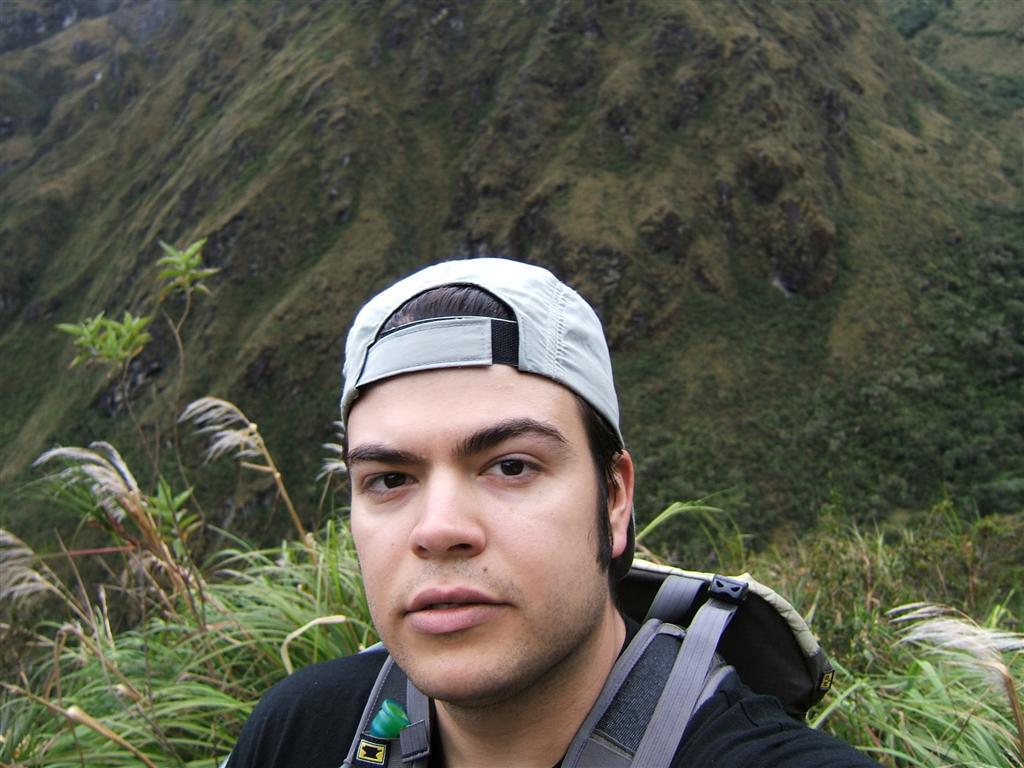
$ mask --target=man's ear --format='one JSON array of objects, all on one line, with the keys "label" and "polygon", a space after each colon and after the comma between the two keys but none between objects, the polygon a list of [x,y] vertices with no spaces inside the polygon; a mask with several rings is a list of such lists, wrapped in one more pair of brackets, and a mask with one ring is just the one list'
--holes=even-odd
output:
[{"label": "man's ear", "polygon": [[630,453],[624,448],[616,460],[612,480],[608,488],[608,510],[610,527],[612,534],[612,559],[620,556],[626,549],[629,525],[633,513],[634,465]]}]

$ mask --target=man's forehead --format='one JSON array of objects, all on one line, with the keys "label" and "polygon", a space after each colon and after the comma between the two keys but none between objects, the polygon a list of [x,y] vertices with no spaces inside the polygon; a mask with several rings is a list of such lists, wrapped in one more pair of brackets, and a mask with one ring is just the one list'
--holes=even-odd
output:
[{"label": "man's forehead", "polygon": [[537,375],[523,373],[509,366],[497,365],[468,368],[434,369],[393,377],[366,387],[351,409],[346,432],[350,449],[357,440],[378,439],[377,435],[398,435],[427,430],[438,434],[467,435],[485,426],[511,420],[531,419],[537,423],[550,424],[572,441],[583,428],[582,419],[575,394],[556,382]]}]

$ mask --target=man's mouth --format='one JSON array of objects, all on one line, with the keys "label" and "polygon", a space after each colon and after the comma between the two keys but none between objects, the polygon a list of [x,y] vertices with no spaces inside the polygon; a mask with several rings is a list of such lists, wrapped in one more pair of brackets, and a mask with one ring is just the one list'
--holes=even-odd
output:
[{"label": "man's mouth", "polygon": [[430,587],[417,592],[407,604],[404,611],[408,614],[426,610],[442,610],[463,607],[473,605],[494,605],[502,603],[501,600],[483,591],[475,588],[462,586]]},{"label": "man's mouth", "polygon": [[405,617],[416,631],[433,635],[459,632],[488,623],[499,616],[509,605],[494,597],[474,588],[460,587],[428,588],[416,594],[406,607]]}]

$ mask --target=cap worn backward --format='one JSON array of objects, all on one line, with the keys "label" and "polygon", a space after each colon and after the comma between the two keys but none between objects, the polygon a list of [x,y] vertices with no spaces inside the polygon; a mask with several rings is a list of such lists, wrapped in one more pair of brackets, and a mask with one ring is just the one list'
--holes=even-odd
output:
[{"label": "cap worn backward", "polygon": [[619,412],[607,344],[601,323],[592,307],[576,292],[544,268],[499,258],[480,258],[439,263],[412,274],[376,295],[358,312],[347,339],[341,403],[342,418],[344,422],[361,386],[404,373],[440,368],[492,364],[494,360],[492,324],[503,321],[475,317],[431,319],[410,324],[377,339],[382,325],[408,300],[428,290],[447,285],[474,285],[489,292],[512,308],[518,325],[518,370],[548,377],[577,393],[601,414],[622,438],[619,429]]}]

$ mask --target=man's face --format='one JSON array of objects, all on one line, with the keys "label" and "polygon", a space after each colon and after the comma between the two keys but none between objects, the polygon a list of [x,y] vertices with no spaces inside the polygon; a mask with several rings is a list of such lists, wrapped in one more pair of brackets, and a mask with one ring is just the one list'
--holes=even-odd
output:
[{"label": "man's face", "polygon": [[[606,574],[597,563],[597,478],[576,399],[568,390],[548,380],[501,365],[479,368],[438,370],[400,376],[375,385],[360,396],[350,413],[347,430],[352,488],[352,527],[374,623],[391,654],[419,688],[436,699],[469,705],[498,702],[558,673],[568,660],[586,656],[594,628],[613,614]],[[625,456],[626,489],[612,492],[609,505],[615,557],[624,549],[630,512],[631,465]]]}]

